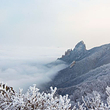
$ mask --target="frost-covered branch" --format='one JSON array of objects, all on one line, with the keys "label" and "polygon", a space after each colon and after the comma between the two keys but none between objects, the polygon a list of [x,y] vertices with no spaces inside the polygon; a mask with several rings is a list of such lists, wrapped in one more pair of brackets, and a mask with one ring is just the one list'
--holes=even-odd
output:
[{"label": "frost-covered branch", "polygon": [[95,91],[94,90],[92,94],[89,94],[88,92],[87,96],[82,97],[83,103],[79,102],[78,101],[77,105],[72,108],[71,109],[70,98],[69,100],[68,95],[63,96],[59,95],[60,96],[55,96],[55,91],[56,93],[57,88],[50,87],[50,93],[46,93],[44,92],[40,93],[38,88],[36,88],[36,85],[31,86],[25,94],[22,93],[22,88],[21,90],[20,88],[18,93],[14,91],[11,87],[6,86],[6,85],[1,83],[0,86],[0,109],[5,110],[110,110],[110,87],[108,87],[106,88],[106,92],[108,96],[106,103],[103,103],[103,102],[99,93]]},{"label": "frost-covered branch", "polygon": [[57,89],[58,88],[54,88],[54,90],[51,86],[50,88],[51,92],[49,93],[43,93],[45,92],[40,93],[38,88],[36,88],[36,85],[33,85],[33,86],[29,88],[27,92],[24,94],[23,94],[21,89],[20,88],[19,93],[16,93],[16,91],[13,95],[12,92],[13,91],[6,91],[6,88],[3,88],[3,86],[0,87],[0,92],[1,90],[0,97],[0,108],[4,110],[6,109],[7,110],[20,110],[18,109],[23,110],[69,110],[71,106],[70,101],[70,99],[68,99],[68,95],[64,96],[55,97],[55,93]]}]

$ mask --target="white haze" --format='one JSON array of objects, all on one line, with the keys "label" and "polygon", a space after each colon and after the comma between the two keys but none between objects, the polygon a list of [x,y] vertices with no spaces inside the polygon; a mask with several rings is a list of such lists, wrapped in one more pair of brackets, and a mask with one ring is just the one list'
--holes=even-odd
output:
[{"label": "white haze", "polygon": [[89,49],[93,47],[103,45],[101,44],[106,44],[110,42],[110,31],[109,33],[110,27],[110,0],[0,0],[0,45],[13,45],[40,46],[47,46],[66,47],[71,48],[78,42],[82,40],[87,44],[87,48]]},{"label": "white haze", "polygon": [[0,81],[6,83],[10,86],[14,87],[14,89],[18,91],[18,88],[24,88],[24,92],[30,85],[35,84],[38,86],[36,87],[40,87],[40,85],[49,81],[52,80],[52,79],[57,72],[65,67],[66,67],[66,65],[62,63],[56,66],[51,66],[50,68],[46,66],[45,65],[51,62],[56,60],[59,56],[60,58],[63,52],[64,53],[65,48],[61,48],[47,47],[0,47]]}]

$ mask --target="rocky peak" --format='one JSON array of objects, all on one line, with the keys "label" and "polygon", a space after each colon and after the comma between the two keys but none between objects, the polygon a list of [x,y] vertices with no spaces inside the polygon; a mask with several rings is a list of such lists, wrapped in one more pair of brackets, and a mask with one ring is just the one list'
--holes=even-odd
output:
[{"label": "rocky peak", "polygon": [[68,49],[65,53],[66,54],[61,56],[63,57],[57,59],[62,60],[68,63],[72,63],[73,61],[77,61],[83,57],[85,55],[86,51],[86,47],[83,41],[80,41],[75,47],[72,51],[72,49]]},{"label": "rocky peak", "polygon": [[86,47],[83,41],[80,41],[75,47],[73,51],[74,51],[75,53],[84,52],[86,51]]}]

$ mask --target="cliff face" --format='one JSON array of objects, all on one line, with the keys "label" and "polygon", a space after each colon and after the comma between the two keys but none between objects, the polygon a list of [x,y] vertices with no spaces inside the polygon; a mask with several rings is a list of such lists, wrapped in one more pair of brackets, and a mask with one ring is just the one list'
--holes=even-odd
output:
[{"label": "cliff face", "polygon": [[[71,95],[72,93],[73,95],[78,88],[79,91],[79,87],[83,89],[84,83],[85,81],[89,81],[91,82],[85,84],[88,88],[89,86],[88,84],[90,83],[94,84],[94,88],[95,86],[95,83],[97,83],[97,78],[98,80],[97,76],[103,79],[108,79],[104,81],[104,82],[110,84],[110,81],[108,80],[110,77],[110,44],[102,45],[103,46],[93,48],[89,50],[86,50],[86,47],[83,41],[82,41],[78,43],[73,50],[71,50],[62,57],[58,59],[61,60],[65,61],[68,65],[68,67],[58,72],[58,73],[53,80],[49,84],[49,86],[53,86],[58,88],[59,92],[58,93],[63,95],[67,93]],[[97,86],[101,87],[100,86],[100,83],[99,85],[97,84]],[[106,75],[104,75],[104,72],[106,72]],[[102,84],[102,81],[100,81],[101,82]],[[107,85],[106,83],[105,85]],[[106,71],[103,71],[104,70]]]}]

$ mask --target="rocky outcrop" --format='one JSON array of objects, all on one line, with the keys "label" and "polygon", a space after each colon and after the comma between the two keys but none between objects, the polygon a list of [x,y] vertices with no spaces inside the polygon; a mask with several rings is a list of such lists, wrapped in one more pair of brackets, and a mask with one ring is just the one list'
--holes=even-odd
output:
[{"label": "rocky outcrop", "polygon": [[75,65],[75,61],[74,61],[70,64],[70,68],[71,68]]},{"label": "rocky outcrop", "polygon": [[65,55],[64,55],[60,58],[57,59],[62,60],[69,64],[70,63],[74,62],[72,61],[78,61],[82,59],[80,58],[84,58],[83,57],[86,53],[87,49],[86,51],[86,47],[83,41],[82,41],[78,43],[72,51],[72,49],[68,49],[65,53]]}]

